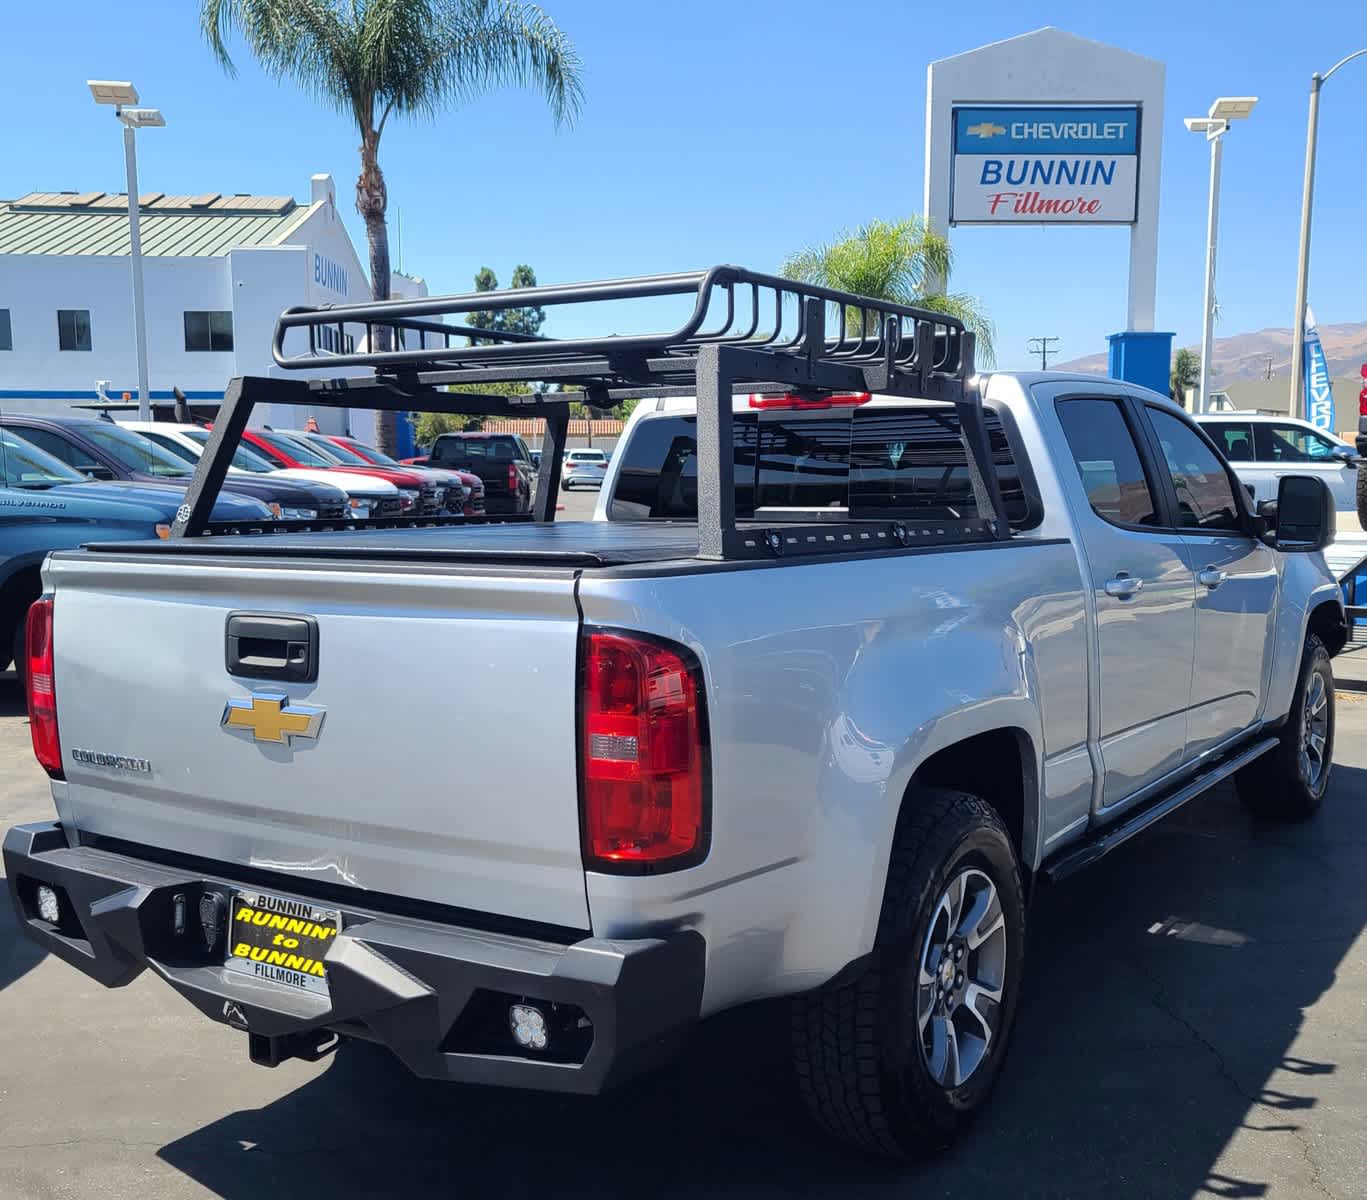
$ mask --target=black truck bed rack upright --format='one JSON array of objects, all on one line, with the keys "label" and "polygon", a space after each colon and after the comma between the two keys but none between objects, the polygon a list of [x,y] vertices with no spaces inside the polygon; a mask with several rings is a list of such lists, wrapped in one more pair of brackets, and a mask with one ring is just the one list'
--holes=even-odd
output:
[{"label": "black truck bed rack upright", "polygon": [[[698,533],[700,557],[721,560],[889,548],[948,541],[986,541],[1010,536],[974,377],[974,336],[954,317],[721,265],[707,271],[425,298],[287,309],[278,319],[273,342],[274,361],[286,372],[369,366],[374,376],[320,379],[241,377],[230,381],[214,430],[172,531],[177,538],[213,532],[209,514],[255,403],[545,418],[546,424],[533,518],[553,521],[571,400],[604,409],[629,396],[697,395]],[[736,520],[732,396],[737,392],[794,392],[811,404],[840,393],[870,393],[951,403],[957,412],[977,509],[975,519],[914,521],[880,519],[791,523]],[[672,332],[559,340],[482,328],[465,323],[473,312],[631,302],[650,308],[670,297],[693,303],[690,316]],[[582,390],[504,395],[497,384],[554,384]],[[490,386],[489,394],[449,393],[446,384]]]}]

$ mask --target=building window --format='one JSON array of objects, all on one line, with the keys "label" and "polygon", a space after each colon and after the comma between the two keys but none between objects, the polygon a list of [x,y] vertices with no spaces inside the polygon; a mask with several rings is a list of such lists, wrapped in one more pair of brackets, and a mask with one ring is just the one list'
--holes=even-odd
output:
[{"label": "building window", "polygon": [[209,351],[220,352],[233,351],[233,336],[232,313],[228,311],[184,311],[185,348],[187,352]]},{"label": "building window", "polygon": [[57,310],[59,332],[59,349],[63,351],[92,351],[90,314],[89,310]]},{"label": "building window", "polygon": [[12,351],[12,332],[10,314],[9,309],[0,309],[0,351]]},{"label": "building window", "polygon": [[317,344],[319,349],[336,354],[350,354],[355,352],[355,338],[351,335],[342,336],[334,326],[319,326],[317,330]]}]

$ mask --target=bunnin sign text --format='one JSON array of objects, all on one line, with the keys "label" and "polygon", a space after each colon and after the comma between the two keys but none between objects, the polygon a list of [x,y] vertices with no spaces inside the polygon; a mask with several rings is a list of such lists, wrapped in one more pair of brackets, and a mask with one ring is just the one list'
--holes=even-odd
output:
[{"label": "bunnin sign text", "polygon": [[313,257],[313,282],[324,288],[344,295],[348,295],[348,274],[345,268],[323,255],[314,252]]},{"label": "bunnin sign text", "polygon": [[1136,106],[1059,105],[1043,107],[989,106],[956,106],[953,110],[953,175],[951,221],[957,223],[1131,224],[1137,219],[1139,110]]}]

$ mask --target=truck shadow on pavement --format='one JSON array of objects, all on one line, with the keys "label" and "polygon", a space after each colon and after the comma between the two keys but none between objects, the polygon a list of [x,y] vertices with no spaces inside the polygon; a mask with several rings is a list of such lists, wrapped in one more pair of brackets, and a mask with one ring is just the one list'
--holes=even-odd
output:
[{"label": "truck shadow on pavement", "polygon": [[[1294,1046],[1305,1009],[1322,999],[1367,919],[1367,771],[1339,766],[1322,817],[1303,826],[1277,826],[1253,820],[1225,787],[1114,854],[1104,866],[1039,895],[1032,911],[1031,959],[1012,1052],[994,1103],[962,1145],[939,1159],[909,1167],[872,1162],[831,1145],[808,1124],[789,1084],[784,1004],[756,1005],[705,1024],[683,1064],[596,1101],[417,1082],[383,1050],[353,1046],[310,1082],[262,1109],[239,1111],[161,1148],[161,1158],[227,1200],[252,1200],[261,1195],[508,1195],[648,1192],[653,1196],[1040,1196],[1264,1196],[1292,1179],[1319,1178],[1304,1115],[1321,1103],[1316,1086],[1341,1069]],[[1316,1154],[1353,1134],[1354,1113],[1316,1113]],[[1242,1176],[1222,1161],[1222,1151],[1238,1135]],[[1345,997],[1344,1023],[1357,1022]]]},{"label": "truck shadow on pavement", "polygon": [[9,900],[4,877],[0,875],[0,992],[40,963],[45,956],[45,951],[21,931],[17,917]]},{"label": "truck shadow on pavement", "polygon": [[[17,918],[9,901],[3,874],[0,872],[0,992],[21,977],[44,959],[45,952],[21,931]],[[25,716],[27,711],[24,691],[11,671],[0,672],[0,717]],[[25,750],[27,750],[28,733],[26,726],[22,734]],[[0,826],[0,839],[5,830]]]}]

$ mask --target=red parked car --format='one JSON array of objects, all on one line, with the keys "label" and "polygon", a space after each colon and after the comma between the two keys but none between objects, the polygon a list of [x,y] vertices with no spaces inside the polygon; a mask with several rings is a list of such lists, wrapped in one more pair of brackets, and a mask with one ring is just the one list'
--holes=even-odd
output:
[{"label": "red parked car", "polygon": [[439,512],[445,505],[444,492],[439,499],[437,485],[414,472],[380,466],[345,466],[312,447],[300,432],[250,428],[243,431],[242,439],[279,466],[287,468],[323,468],[343,473],[362,474],[386,480],[399,489],[402,514],[419,515]]},{"label": "red parked car", "polygon": [[[313,434],[310,439],[320,439],[332,443],[343,452],[348,452],[362,464],[393,468],[402,470],[407,465],[352,437],[340,435]],[[482,514],[485,510],[483,481],[473,473],[450,468],[433,468],[410,464],[435,476],[459,481],[465,491],[464,514],[470,516]],[[448,511],[461,512],[448,491]]]}]

